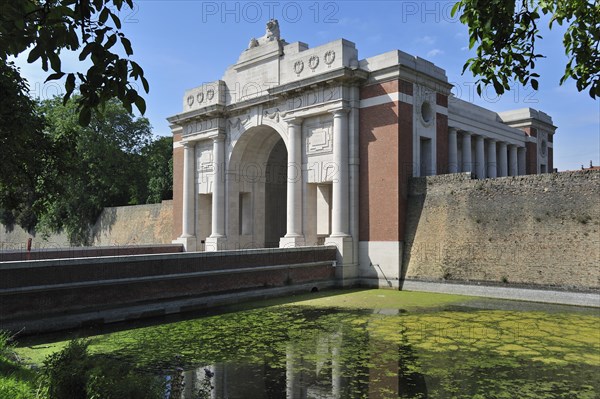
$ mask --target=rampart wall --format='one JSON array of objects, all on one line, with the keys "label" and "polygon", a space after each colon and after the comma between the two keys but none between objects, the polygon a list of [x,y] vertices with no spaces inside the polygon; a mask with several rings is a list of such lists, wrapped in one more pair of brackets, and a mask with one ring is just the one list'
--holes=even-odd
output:
[{"label": "rampart wall", "polygon": [[[90,233],[90,241],[93,246],[123,246],[161,244],[168,244],[172,243],[173,227],[173,200],[168,200],[158,204],[151,204],[130,206],[110,207],[104,209]],[[22,250],[26,248],[28,238],[32,238],[32,249],[43,249],[64,248],[70,246],[68,238],[64,233],[52,235],[45,237],[40,234],[32,235],[15,225],[12,230],[0,224],[0,250]]]},{"label": "rampart wall", "polygon": [[569,289],[600,289],[600,171],[579,171],[479,180],[472,180],[469,174],[443,175],[411,179],[402,272],[405,279],[460,281],[476,281],[544,286]]}]

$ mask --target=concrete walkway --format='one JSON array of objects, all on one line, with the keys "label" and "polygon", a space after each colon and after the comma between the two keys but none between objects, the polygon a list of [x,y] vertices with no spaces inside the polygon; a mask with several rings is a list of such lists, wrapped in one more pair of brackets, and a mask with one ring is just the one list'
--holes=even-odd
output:
[{"label": "concrete walkway", "polygon": [[402,285],[402,290],[431,292],[485,297],[516,300],[569,305],[592,307],[600,308],[600,293],[586,293],[538,289],[504,287],[480,285],[462,284],[405,280]]}]

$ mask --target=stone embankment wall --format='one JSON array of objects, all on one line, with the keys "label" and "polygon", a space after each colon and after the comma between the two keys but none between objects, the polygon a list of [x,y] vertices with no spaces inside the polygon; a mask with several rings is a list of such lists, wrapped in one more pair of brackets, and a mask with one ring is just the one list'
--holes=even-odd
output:
[{"label": "stone embankment wall", "polygon": [[31,262],[0,262],[0,328],[11,331],[20,331],[25,334],[62,329],[78,328],[87,324],[100,324],[204,309],[210,306],[238,303],[242,300],[287,295],[336,286],[335,273],[336,247],[317,247],[260,249],[216,252],[172,253],[46,260]]},{"label": "stone embankment wall", "polygon": [[[153,204],[105,208],[98,219],[91,232],[90,240],[93,246],[119,246],[157,244],[171,244],[173,232],[173,200],[168,200],[158,204]],[[0,250],[21,250],[26,248],[28,238],[32,238],[32,249],[62,248],[70,246],[67,236],[63,234],[54,234],[44,238],[41,234],[31,235],[16,225],[11,231],[4,226],[0,225]]]},{"label": "stone embankment wall", "polygon": [[573,289],[600,289],[600,171],[579,171],[479,180],[472,180],[468,174],[444,175],[412,179],[408,207],[407,230],[403,260],[403,274],[406,279],[443,280],[450,281],[478,281],[546,286]]}]

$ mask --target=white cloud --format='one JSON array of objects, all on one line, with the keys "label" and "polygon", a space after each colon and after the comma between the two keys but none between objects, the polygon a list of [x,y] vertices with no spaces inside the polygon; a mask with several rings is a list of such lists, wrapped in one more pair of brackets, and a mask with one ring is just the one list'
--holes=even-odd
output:
[{"label": "white cloud", "polygon": [[436,41],[436,38],[434,37],[428,36],[424,36],[416,39],[415,42],[421,44],[429,45],[433,45]]},{"label": "white cloud", "polygon": [[443,51],[439,49],[433,49],[428,52],[427,53],[427,57],[435,57],[435,56],[444,54],[444,51]]}]

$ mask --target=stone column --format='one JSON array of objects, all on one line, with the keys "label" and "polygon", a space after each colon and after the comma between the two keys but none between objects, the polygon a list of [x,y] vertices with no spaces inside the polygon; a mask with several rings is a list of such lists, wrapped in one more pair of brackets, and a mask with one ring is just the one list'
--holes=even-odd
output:
[{"label": "stone column", "polygon": [[485,152],[484,141],[484,136],[478,135],[475,140],[476,148],[475,160],[476,164],[476,168],[475,172],[478,179],[482,179],[486,178]]},{"label": "stone column", "polygon": [[496,140],[492,139],[488,139],[488,145],[487,168],[487,178],[497,178],[497,173],[496,148]]},{"label": "stone column", "polygon": [[224,135],[213,136],[213,171],[212,194],[212,228],[211,235],[205,239],[205,251],[209,252],[226,249],[225,218],[225,209],[226,205],[225,192],[225,146]]},{"label": "stone column", "polygon": [[472,172],[472,162],[471,139],[471,133],[469,132],[463,131],[462,144],[462,155],[463,161],[462,172]]},{"label": "stone column", "polygon": [[499,156],[498,163],[498,176],[501,177],[507,176],[507,143],[505,142],[499,142],[498,147]]},{"label": "stone column", "polygon": [[332,190],[332,237],[344,237],[349,236],[348,222],[349,214],[348,147],[348,136],[347,109],[333,110],[333,154],[334,164],[337,168],[338,172],[334,178]]},{"label": "stone column", "polygon": [[449,173],[457,173],[459,169],[458,166],[457,142],[457,130],[454,128],[450,128],[448,137],[449,145],[449,163],[448,167]]},{"label": "stone column", "polygon": [[182,221],[182,231],[181,238],[189,238],[194,237],[194,191],[194,180],[195,174],[194,165],[195,147],[193,142],[183,142],[184,152],[183,187]]},{"label": "stone column", "polygon": [[525,175],[526,173],[526,148],[524,147],[518,147],[517,152],[518,171],[518,175]]},{"label": "stone column", "polygon": [[213,171],[214,175],[213,182],[212,213],[212,231],[211,238],[220,238],[225,237],[225,160],[225,151],[224,136],[220,135],[213,138]]},{"label": "stone column", "polygon": [[302,162],[301,153],[302,123],[301,119],[288,120],[288,169],[287,192],[287,221],[286,238],[299,238],[303,237],[302,230]]},{"label": "stone column", "polygon": [[508,171],[510,176],[517,176],[518,174],[518,166],[517,151],[517,147],[518,146],[510,144],[508,148],[509,148],[509,158],[508,167],[509,165]]}]

